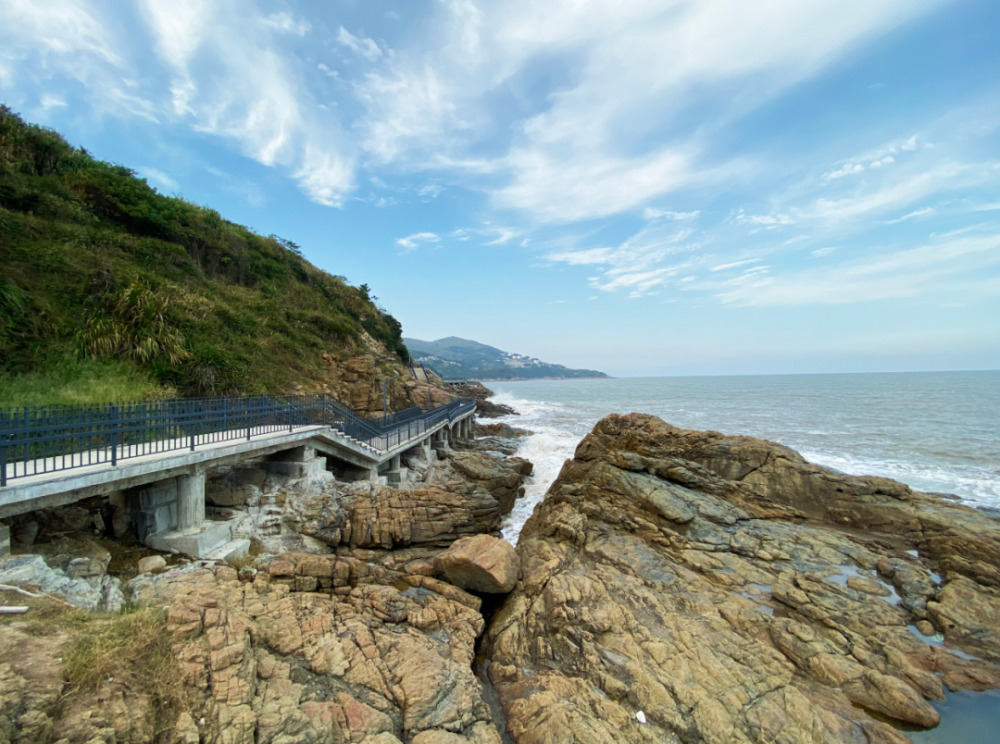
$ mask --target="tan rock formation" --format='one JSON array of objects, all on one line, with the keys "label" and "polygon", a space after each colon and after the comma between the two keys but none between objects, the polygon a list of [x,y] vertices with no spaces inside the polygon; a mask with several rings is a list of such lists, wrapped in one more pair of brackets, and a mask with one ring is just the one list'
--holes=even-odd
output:
[{"label": "tan rock formation", "polygon": [[453,586],[428,577],[405,575],[352,557],[287,554],[260,565],[253,580],[240,581],[232,567],[203,568],[194,563],[184,569],[137,577],[130,586],[138,603],[168,608],[167,627],[182,674],[185,708],[150,716],[150,700],[109,680],[93,695],[66,689],[58,659],[65,636],[37,638],[20,626],[6,627],[0,637],[0,651],[8,661],[0,662],[0,741],[137,744],[151,742],[226,744],[297,742],[304,744],[398,744],[415,741],[455,744],[501,744],[472,667],[475,638],[483,631],[480,600]]},{"label": "tan rock formation", "polygon": [[[651,416],[607,416],[583,441],[521,533],[518,547],[523,579],[491,622],[484,645],[514,740],[520,744],[548,742],[784,742],[791,743],[906,742],[906,736],[882,721],[892,719],[920,726],[934,725],[939,716],[927,700],[942,699],[944,687],[980,689],[1000,686],[998,667],[928,644],[907,627],[928,620],[952,643],[984,656],[1000,658],[989,616],[1000,609],[992,581],[1000,524],[972,510],[883,479],[850,477],[812,466],[786,447],[753,439],[676,429]],[[927,566],[944,571],[940,587]]]},{"label": "tan rock formation", "polygon": [[499,502],[502,515],[512,510],[516,499],[524,495],[523,480],[531,474],[533,467],[529,461],[513,457],[502,459],[482,452],[468,451],[464,452],[458,451],[448,459],[453,469],[467,481],[484,488]]},{"label": "tan rock formation", "polygon": [[459,539],[435,559],[434,568],[438,573],[442,573],[449,582],[461,588],[483,593],[501,594],[509,592],[515,587],[519,576],[519,561],[516,551],[508,542],[488,535],[476,535]]},{"label": "tan rock formation", "polygon": [[362,491],[345,496],[342,501],[346,516],[341,541],[352,546],[390,548],[401,546],[428,544],[447,546],[463,535],[498,532],[500,527],[500,511],[498,502],[483,488],[467,484],[454,484],[447,490],[431,486],[402,490],[382,487],[374,489],[369,495]]}]

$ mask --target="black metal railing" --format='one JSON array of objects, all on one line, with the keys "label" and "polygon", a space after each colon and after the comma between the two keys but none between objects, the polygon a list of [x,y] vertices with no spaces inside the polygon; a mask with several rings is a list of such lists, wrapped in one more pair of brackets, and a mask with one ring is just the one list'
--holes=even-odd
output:
[{"label": "black metal railing", "polygon": [[425,412],[415,407],[378,420],[367,420],[324,394],[315,395],[185,399],[149,402],[62,406],[57,405],[0,410],[0,488],[13,479],[100,464],[116,465],[122,460],[185,449],[192,450],[207,444],[244,439],[314,426],[326,426],[379,452],[386,452],[422,435],[444,421],[453,421],[475,409],[475,400],[460,399]]}]

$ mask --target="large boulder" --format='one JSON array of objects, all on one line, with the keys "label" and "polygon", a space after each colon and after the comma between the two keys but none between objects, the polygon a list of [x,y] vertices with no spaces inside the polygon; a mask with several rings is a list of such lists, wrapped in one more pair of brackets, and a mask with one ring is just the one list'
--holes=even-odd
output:
[{"label": "large boulder", "polygon": [[497,594],[508,593],[515,587],[519,576],[519,561],[516,551],[507,541],[487,535],[476,535],[456,540],[448,550],[437,557],[434,562],[435,571],[443,574],[448,581],[456,586],[477,592]]},{"label": "large boulder", "polygon": [[[909,740],[884,719],[920,727],[934,726],[940,716],[929,701],[943,699],[945,690],[1000,688],[1000,669],[967,654],[1000,660],[1000,639],[992,628],[997,605],[991,583],[1000,539],[1000,522],[973,510],[884,479],[852,477],[813,466],[789,448],[761,440],[677,429],[651,416],[634,415],[605,417],[583,441],[522,530],[517,548],[523,577],[491,622],[482,646],[514,740],[522,744],[558,741],[654,742],[792,742],[834,744],[862,741],[898,744]],[[943,647],[911,633],[911,626],[944,634]],[[968,653],[951,654],[951,644]]]}]

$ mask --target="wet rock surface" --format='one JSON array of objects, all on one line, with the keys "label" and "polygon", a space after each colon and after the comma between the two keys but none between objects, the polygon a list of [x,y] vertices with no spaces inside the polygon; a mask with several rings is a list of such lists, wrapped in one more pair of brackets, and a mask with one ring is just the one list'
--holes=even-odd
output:
[{"label": "wet rock surface", "polygon": [[[980,690],[1000,686],[997,622],[1000,612],[995,584],[1000,524],[978,512],[884,479],[851,477],[811,465],[790,449],[760,440],[676,429],[651,416],[607,416],[583,441],[521,533],[518,550],[523,578],[490,623],[483,646],[513,739],[520,744],[540,742],[907,742],[891,721],[922,728],[936,724],[939,715],[928,701],[942,699],[946,688]],[[922,632],[942,633],[940,644]]]}]

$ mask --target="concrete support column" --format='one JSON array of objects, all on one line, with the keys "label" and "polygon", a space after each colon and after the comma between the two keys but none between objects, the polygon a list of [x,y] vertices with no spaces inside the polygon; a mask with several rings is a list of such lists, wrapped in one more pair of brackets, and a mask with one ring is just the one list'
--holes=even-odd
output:
[{"label": "concrete support column", "polygon": [[10,532],[9,528],[6,524],[0,523],[0,557],[9,555],[10,551]]},{"label": "concrete support column", "polygon": [[177,531],[183,531],[200,528],[205,520],[205,487],[206,477],[204,473],[177,476]]},{"label": "concrete support column", "polygon": [[392,457],[390,463],[389,470],[394,471],[398,471],[401,466],[401,455],[397,454]]}]

